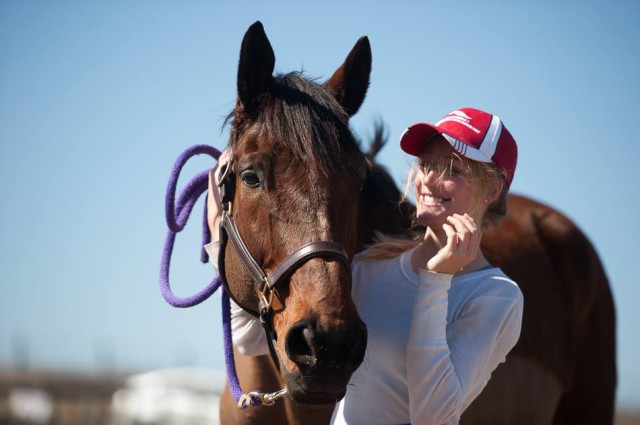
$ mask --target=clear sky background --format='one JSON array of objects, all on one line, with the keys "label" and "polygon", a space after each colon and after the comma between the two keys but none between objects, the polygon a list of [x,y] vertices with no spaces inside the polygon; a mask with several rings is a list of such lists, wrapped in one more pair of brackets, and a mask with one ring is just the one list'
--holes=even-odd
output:
[{"label": "clear sky background", "polygon": [[[261,19],[276,53],[276,71],[304,70],[313,77],[328,78],[361,35],[369,35],[374,56],[371,84],[364,106],[351,124],[364,140],[372,134],[373,122],[380,117],[388,126],[391,141],[378,157],[401,183],[409,161],[396,144],[405,126],[417,121],[433,122],[451,110],[470,105],[499,114],[519,143],[520,158],[512,190],[554,206],[572,218],[590,238],[602,258],[614,292],[618,316],[619,402],[640,408],[640,288],[637,270],[640,237],[638,189],[640,66],[640,4],[636,1],[467,1],[363,2],[167,1],[112,2],[2,0],[0,10],[0,366],[29,365],[62,369],[136,371],[181,364],[223,368],[219,296],[193,309],[175,310],[163,302],[158,287],[159,262],[166,230],[163,214],[165,185],[174,160],[186,147],[203,142],[223,149],[229,132],[221,124],[234,103],[237,62],[241,38],[250,24]],[[171,281],[179,295],[191,294],[212,278],[212,267],[199,263],[201,200],[188,229],[178,237]],[[187,177],[214,164],[200,157],[185,170]]]}]

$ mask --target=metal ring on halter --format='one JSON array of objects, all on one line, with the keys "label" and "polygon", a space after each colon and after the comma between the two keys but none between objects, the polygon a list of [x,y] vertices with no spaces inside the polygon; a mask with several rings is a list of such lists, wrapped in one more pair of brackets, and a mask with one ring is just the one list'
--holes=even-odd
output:
[{"label": "metal ring on halter", "polygon": [[274,297],[275,290],[271,289],[268,284],[267,278],[265,275],[263,289],[260,294],[262,301],[262,308],[261,315],[271,310],[272,305]]}]

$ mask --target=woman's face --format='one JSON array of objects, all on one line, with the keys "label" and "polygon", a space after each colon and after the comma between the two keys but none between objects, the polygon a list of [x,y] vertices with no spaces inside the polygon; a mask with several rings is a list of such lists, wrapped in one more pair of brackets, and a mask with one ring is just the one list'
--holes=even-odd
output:
[{"label": "woman's face", "polygon": [[467,165],[457,156],[449,143],[440,136],[436,136],[427,144],[420,157],[420,166],[414,181],[416,193],[417,220],[420,224],[430,227],[436,231],[440,231],[448,216],[455,214],[470,214],[479,224],[486,208],[483,195],[477,184],[472,181]]}]

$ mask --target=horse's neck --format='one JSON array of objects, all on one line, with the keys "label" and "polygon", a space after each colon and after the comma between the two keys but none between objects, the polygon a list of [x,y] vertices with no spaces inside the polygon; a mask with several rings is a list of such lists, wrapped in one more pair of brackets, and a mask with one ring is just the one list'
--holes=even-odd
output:
[{"label": "horse's neck", "polygon": [[360,197],[359,232],[357,247],[358,251],[372,243],[376,232],[388,235],[404,235],[410,229],[415,212],[415,206],[406,200],[390,175],[380,164],[374,164],[374,168],[362,190]]}]

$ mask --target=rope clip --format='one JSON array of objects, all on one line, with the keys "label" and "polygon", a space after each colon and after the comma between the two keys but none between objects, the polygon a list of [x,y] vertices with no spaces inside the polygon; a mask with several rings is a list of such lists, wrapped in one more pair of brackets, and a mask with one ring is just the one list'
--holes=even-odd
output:
[{"label": "rope clip", "polygon": [[244,409],[250,406],[258,406],[262,405],[267,406],[273,406],[278,399],[283,397],[287,393],[287,389],[284,388],[280,390],[272,393],[262,393],[257,391],[253,391],[248,393],[243,394],[240,398],[238,402],[238,408]]}]

